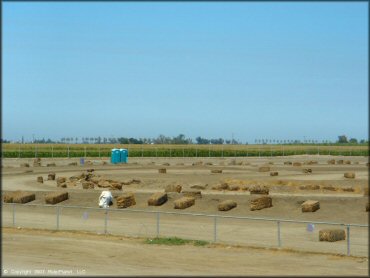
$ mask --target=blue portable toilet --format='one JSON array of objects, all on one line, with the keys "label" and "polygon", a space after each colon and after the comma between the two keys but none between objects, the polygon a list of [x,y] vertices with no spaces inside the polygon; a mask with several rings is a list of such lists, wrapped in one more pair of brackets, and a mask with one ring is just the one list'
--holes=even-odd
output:
[{"label": "blue portable toilet", "polygon": [[111,162],[112,164],[116,164],[120,162],[120,150],[118,149],[112,149],[111,152]]},{"label": "blue portable toilet", "polygon": [[120,162],[123,163],[127,163],[128,159],[128,150],[126,149],[120,149]]}]

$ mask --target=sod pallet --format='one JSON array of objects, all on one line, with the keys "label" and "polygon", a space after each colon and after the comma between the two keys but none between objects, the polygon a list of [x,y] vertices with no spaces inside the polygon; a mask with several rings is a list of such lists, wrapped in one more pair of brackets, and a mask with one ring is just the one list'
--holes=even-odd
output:
[{"label": "sod pallet", "polygon": [[237,203],[235,201],[231,200],[227,200],[220,202],[218,205],[218,210],[221,211],[228,211],[236,207],[237,205]]},{"label": "sod pallet", "polygon": [[355,177],[355,173],[351,172],[346,172],[345,174],[344,172],[344,177],[347,178],[349,178],[354,179]]},{"label": "sod pallet", "polygon": [[305,190],[319,190],[320,188],[320,186],[318,185],[302,185],[298,187],[300,188],[298,189]]},{"label": "sod pallet", "polygon": [[261,194],[268,195],[269,193],[269,188],[263,185],[253,185],[249,187],[249,190],[250,194]]},{"label": "sod pallet", "polygon": [[319,201],[312,200],[308,200],[301,204],[302,213],[303,212],[314,212],[320,209],[320,205]]},{"label": "sod pallet", "polygon": [[136,203],[135,197],[133,193],[126,193],[122,195],[118,197],[117,198],[116,200],[117,204],[117,208],[126,208],[135,205]]},{"label": "sod pallet", "polygon": [[268,196],[263,196],[251,200],[250,205],[250,210],[252,211],[256,210],[260,210],[266,208],[272,207],[272,198]]},{"label": "sod pallet", "polygon": [[174,201],[174,208],[177,209],[184,209],[193,206],[195,203],[195,198],[193,197],[183,197]]},{"label": "sod pallet", "polygon": [[335,159],[332,159],[327,161],[328,164],[333,164],[331,165],[335,164]]},{"label": "sod pallet", "polygon": [[68,192],[52,192],[45,195],[45,200],[46,204],[56,204],[66,200],[69,198]]},{"label": "sod pallet", "polygon": [[158,193],[154,193],[148,200],[148,206],[159,206],[167,202],[168,198],[167,193],[159,192]]},{"label": "sod pallet", "polygon": [[83,181],[82,184],[82,188],[85,189],[94,189],[95,185],[93,182],[89,181]]},{"label": "sod pallet", "polygon": [[166,168],[160,168],[159,170],[158,168],[158,173],[166,173]]},{"label": "sod pallet", "polygon": [[302,163],[300,162],[294,162],[293,165],[294,166],[298,167],[296,166],[302,166]]},{"label": "sod pallet", "polygon": [[337,229],[325,229],[319,231],[319,241],[324,241],[333,242],[343,240],[347,239],[346,238],[345,230]]},{"label": "sod pallet", "polygon": [[222,183],[220,184],[215,185],[211,188],[214,190],[229,190],[230,188],[228,183]]},{"label": "sod pallet", "polygon": [[182,192],[184,197],[191,197],[198,198],[202,198],[202,195],[200,190],[190,190],[188,191],[184,191]]},{"label": "sod pallet", "polygon": [[274,171],[276,172],[270,172],[270,176],[278,176],[278,172]]},{"label": "sod pallet", "polygon": [[57,185],[57,186],[61,186],[60,185],[65,183],[66,182],[66,178],[64,177],[58,177],[56,181]]},{"label": "sod pallet", "polygon": [[37,182],[42,183],[43,183],[43,177],[42,176],[38,176],[37,178]]},{"label": "sod pallet", "polygon": [[344,164],[344,160],[337,160],[337,162],[336,163],[340,165]]},{"label": "sod pallet", "polygon": [[22,204],[30,202],[34,200],[35,200],[35,194],[21,191],[14,191],[16,192],[11,192],[4,194],[4,202],[7,203],[20,203]]},{"label": "sod pallet", "polygon": [[182,189],[182,186],[178,184],[174,185],[167,185],[165,189],[165,192],[176,192],[180,193]]}]

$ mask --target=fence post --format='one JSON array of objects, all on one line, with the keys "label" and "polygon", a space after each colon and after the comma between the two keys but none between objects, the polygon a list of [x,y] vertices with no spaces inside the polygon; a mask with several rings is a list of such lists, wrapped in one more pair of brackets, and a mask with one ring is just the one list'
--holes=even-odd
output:
[{"label": "fence post", "polygon": [[222,159],[224,156],[223,155],[224,147],[222,144]]},{"label": "fence post", "polygon": [[60,212],[60,208],[58,205],[56,208],[57,212],[56,227],[57,230],[59,230],[59,222]]},{"label": "fence post", "polygon": [[156,223],[156,235],[157,239],[159,237],[160,225],[160,214],[161,213],[157,212]]},{"label": "fence post", "polygon": [[19,144],[19,147],[18,158],[20,158],[21,148]]},{"label": "fence post", "polygon": [[170,159],[172,156],[172,148],[170,146]]},{"label": "fence post", "polygon": [[107,234],[107,230],[108,220],[108,209],[105,210],[105,214],[104,229],[104,233]]},{"label": "fence post", "polygon": [[210,156],[210,145],[209,147],[209,158]]},{"label": "fence post", "polygon": [[184,147],[183,150],[183,159],[185,157],[184,154]]},{"label": "fence post", "polygon": [[278,243],[278,247],[281,247],[281,238],[280,225],[280,221],[277,221],[277,229]]},{"label": "fence post", "polygon": [[350,256],[350,225],[347,225],[347,256]]},{"label": "fence post", "polygon": [[35,145],[35,158],[37,158],[37,145]]},{"label": "fence post", "polygon": [[196,157],[198,157],[198,153],[197,155],[198,152],[196,147]]},{"label": "fence post", "polygon": [[158,150],[156,146],[156,156],[158,159]]},{"label": "fence post", "polygon": [[13,203],[13,212],[12,217],[13,219],[12,218],[13,222],[13,228],[15,225],[15,203]]},{"label": "fence post", "polygon": [[87,153],[86,146],[84,148],[84,158],[86,158]]},{"label": "fence post", "polygon": [[214,216],[214,242],[218,241],[217,240],[217,216]]},{"label": "fence post", "polygon": [[142,158],[143,156],[143,146],[141,146]]},{"label": "fence post", "polygon": [[101,156],[101,148],[99,144],[99,159]]},{"label": "fence post", "polygon": [[53,159],[53,146],[51,146],[51,153]]},{"label": "fence post", "polygon": [[67,153],[68,159],[70,156],[70,149],[68,145],[67,147]]}]

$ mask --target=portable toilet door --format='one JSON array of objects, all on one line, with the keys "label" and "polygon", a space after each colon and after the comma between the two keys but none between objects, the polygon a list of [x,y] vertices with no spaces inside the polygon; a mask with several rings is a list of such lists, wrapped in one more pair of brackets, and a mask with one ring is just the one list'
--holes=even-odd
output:
[{"label": "portable toilet door", "polygon": [[120,149],[120,162],[123,163],[127,163],[128,159],[128,153],[127,149]]},{"label": "portable toilet door", "polygon": [[111,152],[111,162],[112,164],[116,164],[120,162],[120,150],[118,149],[112,149]]}]

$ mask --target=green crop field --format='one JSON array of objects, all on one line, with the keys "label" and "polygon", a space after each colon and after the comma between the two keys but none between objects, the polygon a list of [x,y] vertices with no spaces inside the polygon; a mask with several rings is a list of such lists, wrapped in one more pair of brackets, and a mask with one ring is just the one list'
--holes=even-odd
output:
[{"label": "green crop field", "polygon": [[128,149],[129,157],[237,157],[260,156],[283,156],[308,154],[355,156],[369,156],[369,149],[368,145],[167,145],[161,144],[153,145],[145,144],[135,145],[131,144],[127,145],[115,144],[69,144],[14,144],[8,143],[2,145],[2,158],[20,158],[43,157],[110,157],[111,148],[124,148]]}]

